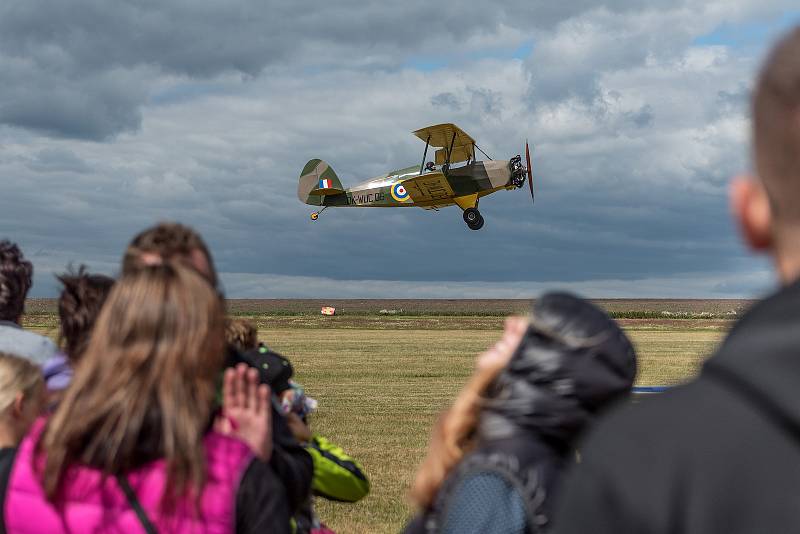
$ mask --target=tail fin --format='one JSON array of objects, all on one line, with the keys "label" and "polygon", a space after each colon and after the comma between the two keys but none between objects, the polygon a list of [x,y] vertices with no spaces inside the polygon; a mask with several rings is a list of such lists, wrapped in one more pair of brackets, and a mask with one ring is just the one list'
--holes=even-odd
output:
[{"label": "tail fin", "polygon": [[311,159],[304,167],[299,178],[298,191],[298,197],[302,202],[312,205],[323,205],[323,197],[329,195],[340,194],[345,191],[338,177],[329,164],[319,159]]}]

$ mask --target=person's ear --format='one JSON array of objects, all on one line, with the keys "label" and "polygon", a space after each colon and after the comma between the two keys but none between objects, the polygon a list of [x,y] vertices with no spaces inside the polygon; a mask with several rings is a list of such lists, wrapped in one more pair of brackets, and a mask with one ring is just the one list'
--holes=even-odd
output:
[{"label": "person's ear", "polygon": [[748,246],[755,251],[767,251],[773,249],[773,236],[772,231],[773,217],[769,199],[766,190],[758,179],[750,176],[739,176],[734,179],[730,186],[730,197],[731,209],[744,239]]},{"label": "person's ear", "polygon": [[21,418],[23,414],[25,406],[25,397],[23,392],[18,392],[12,404],[11,410],[12,416],[16,419]]}]

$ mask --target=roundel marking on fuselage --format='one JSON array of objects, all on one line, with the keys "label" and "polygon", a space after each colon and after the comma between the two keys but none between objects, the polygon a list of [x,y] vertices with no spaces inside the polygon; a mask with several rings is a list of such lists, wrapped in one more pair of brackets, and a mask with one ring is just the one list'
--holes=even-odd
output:
[{"label": "roundel marking on fuselage", "polygon": [[410,196],[408,192],[401,182],[393,185],[390,190],[391,195],[393,199],[399,202],[404,202],[409,200]]}]

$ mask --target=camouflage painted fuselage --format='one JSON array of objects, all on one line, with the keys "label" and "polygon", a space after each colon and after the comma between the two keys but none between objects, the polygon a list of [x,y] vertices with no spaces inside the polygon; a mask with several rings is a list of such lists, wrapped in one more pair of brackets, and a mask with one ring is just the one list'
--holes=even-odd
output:
[{"label": "camouflage painted fuselage", "polygon": [[[317,206],[346,207],[417,207],[432,209],[458,204],[468,205],[475,204],[477,199],[502,189],[514,189],[508,161],[480,161],[449,169],[445,175],[441,170],[427,171],[419,175],[419,166],[409,167],[378,176],[348,189],[342,189],[337,177],[326,163],[320,160],[311,160],[301,174],[298,196],[305,203]],[[322,189],[321,184],[334,186]]]}]

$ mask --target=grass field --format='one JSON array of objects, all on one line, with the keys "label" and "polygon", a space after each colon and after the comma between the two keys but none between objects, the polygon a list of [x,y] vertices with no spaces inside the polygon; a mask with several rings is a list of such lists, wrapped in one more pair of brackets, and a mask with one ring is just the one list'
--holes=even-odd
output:
[{"label": "grass field", "polygon": [[[435,416],[448,405],[470,373],[476,356],[498,338],[504,315],[527,310],[528,301],[349,301],[336,303],[345,313],[335,317],[319,317],[319,301],[233,301],[229,307],[231,313],[248,316],[258,324],[261,339],[293,361],[297,379],[320,404],[311,422],[313,429],[340,444],[346,451],[363,462],[373,485],[371,495],[357,505],[319,502],[320,515],[337,533],[397,532],[411,512],[405,497],[417,464],[422,457]],[[652,317],[620,320],[636,346],[639,359],[638,385],[677,384],[693,376],[705,357],[711,353],[734,318],[749,304],[745,301],[614,301],[598,301],[619,317]],[[50,301],[41,301],[30,307],[26,325],[53,336],[58,324]],[[473,314],[473,310],[483,310],[483,315]],[[393,314],[379,311],[402,310]]]}]

